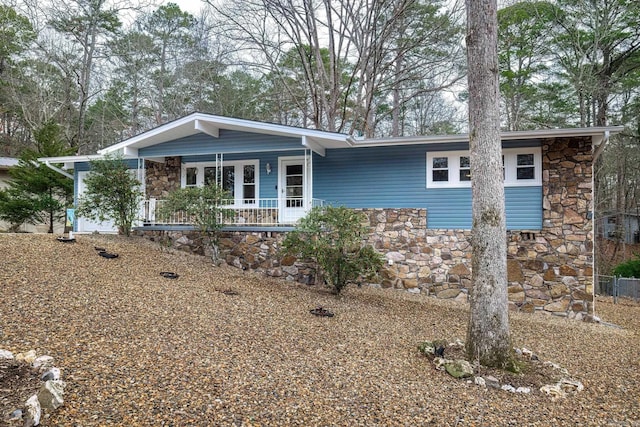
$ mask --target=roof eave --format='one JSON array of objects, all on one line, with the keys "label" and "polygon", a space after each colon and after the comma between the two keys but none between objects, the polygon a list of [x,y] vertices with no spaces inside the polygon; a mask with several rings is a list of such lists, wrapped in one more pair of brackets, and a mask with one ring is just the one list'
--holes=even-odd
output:
[{"label": "roof eave", "polygon": [[265,134],[304,139],[309,138],[323,145],[321,141],[334,142],[344,142],[346,146],[349,135],[345,134],[328,132],[318,130],[292,127],[284,125],[234,118],[197,113],[192,114],[160,126],[111,146],[98,150],[98,154],[105,154],[120,150],[132,152],[136,149],[155,145],[177,138],[174,136],[165,140],[161,138],[156,142],[143,143],[179,127],[193,123],[193,128],[182,133],[178,138],[202,132],[217,138],[219,129],[223,129],[262,133]]},{"label": "roof eave", "polygon": [[[625,128],[622,126],[610,126],[606,127],[576,128],[551,129],[526,131],[515,131],[501,132],[501,140],[513,140],[536,139],[567,137],[590,136],[594,137],[594,145],[599,145],[600,141],[607,139],[609,135],[621,132]],[[469,138],[469,134],[459,134],[455,135],[441,135],[386,138],[374,139],[357,139],[353,140],[353,146],[360,147],[366,147],[390,145],[436,144],[441,144],[461,142],[468,142]]]}]

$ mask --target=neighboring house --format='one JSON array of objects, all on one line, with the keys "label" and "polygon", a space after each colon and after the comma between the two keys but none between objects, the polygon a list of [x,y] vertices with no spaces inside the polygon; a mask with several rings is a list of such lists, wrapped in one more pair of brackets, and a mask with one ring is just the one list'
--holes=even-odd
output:
[{"label": "neighboring house", "polygon": [[[617,215],[612,213],[598,217],[598,237],[614,240],[620,239],[627,244],[640,244],[640,214],[625,213]],[[622,223],[620,227],[617,223],[620,220]]]},{"label": "neighboring house", "polygon": [[18,159],[9,157],[0,157],[0,188],[6,188],[9,184],[10,177],[9,173],[9,169],[13,167],[18,165],[19,161]]},{"label": "neighboring house", "polygon": [[[164,197],[173,189],[216,182],[233,194],[227,205],[237,213],[221,243],[228,263],[261,270],[268,274],[307,282],[315,280],[313,270],[290,258],[278,259],[277,248],[282,237],[311,207],[330,203],[360,209],[367,214],[372,231],[367,240],[390,260],[381,277],[381,285],[465,300],[470,284],[471,256],[471,181],[467,135],[426,136],[374,139],[356,138],[343,134],[195,113],[98,151],[98,155],[39,159],[49,165],[60,164],[74,171],[76,198],[81,195],[90,160],[111,153],[121,153],[142,179],[145,195],[138,231],[149,236],[169,232],[181,244],[189,242],[188,218],[163,218],[157,213]],[[619,127],[508,132],[502,133],[511,308],[526,311],[538,310],[576,317],[593,311],[592,163],[612,133],[620,132]],[[75,224],[76,232],[113,231],[112,225],[98,225],[81,219]]]}]

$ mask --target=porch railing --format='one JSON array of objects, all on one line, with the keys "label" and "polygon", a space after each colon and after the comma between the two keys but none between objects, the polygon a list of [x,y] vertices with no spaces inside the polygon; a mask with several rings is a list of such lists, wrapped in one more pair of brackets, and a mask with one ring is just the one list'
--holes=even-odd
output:
[{"label": "porch railing", "polygon": [[[270,199],[222,200],[221,206],[232,211],[231,217],[224,220],[225,224],[229,226],[280,226],[293,225],[313,207],[325,205],[322,199],[311,199],[306,202],[302,199],[290,198],[285,200],[277,199]],[[193,221],[185,212],[177,212],[166,215],[162,211],[164,200],[151,198],[141,202],[141,218],[143,225],[192,225]]]}]

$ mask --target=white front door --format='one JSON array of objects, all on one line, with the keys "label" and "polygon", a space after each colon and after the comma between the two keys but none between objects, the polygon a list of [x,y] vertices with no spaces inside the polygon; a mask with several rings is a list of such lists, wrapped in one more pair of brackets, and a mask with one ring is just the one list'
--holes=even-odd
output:
[{"label": "white front door", "polygon": [[[102,222],[96,222],[76,215],[76,231],[79,232],[89,233],[93,232],[106,233],[113,233],[118,231],[116,226],[114,225],[113,221],[109,220]],[[88,170],[83,172],[78,172],[78,197],[80,198],[86,190],[86,186],[84,182],[85,177],[89,174]]]},{"label": "white front door", "polygon": [[306,214],[309,201],[310,192],[308,188],[308,168],[305,167],[305,157],[286,157],[279,160],[279,204],[280,208],[279,217],[279,222],[284,223],[294,223]]}]

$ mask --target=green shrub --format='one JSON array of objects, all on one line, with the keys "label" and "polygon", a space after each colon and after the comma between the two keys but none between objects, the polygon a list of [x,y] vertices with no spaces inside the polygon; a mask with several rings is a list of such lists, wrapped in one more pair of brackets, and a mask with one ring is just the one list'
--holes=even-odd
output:
[{"label": "green shrub", "polygon": [[640,255],[636,254],[636,259],[629,260],[623,263],[617,265],[613,270],[614,275],[620,277],[631,277],[640,278]]},{"label": "green shrub", "polygon": [[77,215],[94,220],[103,221],[111,218],[118,227],[120,233],[129,236],[131,232],[133,223],[139,215],[139,204],[142,199],[141,182],[136,178],[135,170],[130,169],[121,155],[106,155],[104,159],[90,161],[91,170],[85,179],[86,191],[80,199]]},{"label": "green shrub", "polygon": [[218,262],[218,232],[224,225],[225,219],[233,218],[234,211],[223,207],[224,200],[231,197],[229,193],[215,184],[209,184],[202,187],[192,187],[182,188],[172,191],[167,197],[160,211],[160,216],[169,216],[179,212],[187,216],[192,223],[197,226],[202,236],[204,243],[209,245],[213,262]]},{"label": "green shrub", "polygon": [[363,214],[344,207],[318,207],[311,210],[307,216],[301,219],[295,231],[288,234],[283,243],[283,249],[284,253],[297,256],[314,262],[329,285],[333,287],[336,294],[339,294],[346,285],[362,276],[369,278],[376,274],[383,264],[382,256],[376,252],[373,247],[363,245],[362,238],[368,234],[368,228],[363,224],[366,219]]}]

